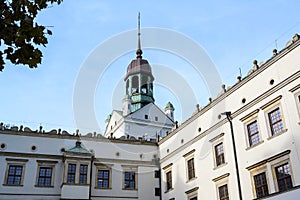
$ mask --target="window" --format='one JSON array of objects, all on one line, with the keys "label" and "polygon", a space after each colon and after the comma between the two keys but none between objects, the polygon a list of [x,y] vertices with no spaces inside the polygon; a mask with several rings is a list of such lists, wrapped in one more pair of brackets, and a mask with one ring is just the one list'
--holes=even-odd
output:
[{"label": "window", "polygon": [[156,115],[155,117],[155,121],[158,121],[158,117]]},{"label": "window", "polygon": [[161,192],[160,188],[155,188],[155,196],[161,196]]},{"label": "window", "polygon": [[67,183],[75,184],[76,167],[76,164],[68,164],[68,168],[67,179]]},{"label": "window", "polygon": [[187,168],[188,172],[188,180],[190,180],[194,178],[195,178],[195,173],[194,162],[194,158],[192,158],[187,161],[187,166],[188,170]]},{"label": "window", "polygon": [[215,154],[216,164],[217,166],[221,165],[225,163],[224,152],[223,142],[220,143],[215,146]]},{"label": "window", "polygon": [[218,186],[219,200],[229,200],[228,187],[226,183],[225,185],[223,185],[219,187]]},{"label": "window", "polygon": [[213,179],[213,180],[216,184],[216,198],[214,199],[223,200],[229,200],[228,184],[229,176],[231,174],[227,173],[225,174],[224,174],[220,176]]},{"label": "window", "polygon": [[155,178],[160,178],[160,171],[159,170],[155,170],[154,177]]},{"label": "window", "polygon": [[284,127],[281,114],[280,109],[278,106],[277,108],[268,113],[268,115],[271,131],[272,135],[275,135],[283,131],[284,129]]},{"label": "window", "polygon": [[55,164],[59,161],[49,160],[37,160],[38,165],[36,177],[36,183],[35,187],[53,187],[54,181],[53,183],[55,168]]},{"label": "window", "polygon": [[79,184],[87,184],[87,177],[88,165],[80,165],[79,181]]},{"label": "window", "polygon": [[261,161],[248,167],[246,167],[250,172],[253,189],[253,194],[254,198],[261,198],[269,195],[271,191],[278,192],[283,192],[293,187],[293,177],[292,168],[291,168],[289,155],[291,151],[287,150],[285,151]]},{"label": "window", "polygon": [[21,185],[22,176],[23,170],[23,166],[21,165],[10,165],[8,171],[7,179],[6,184],[9,185]]},{"label": "window", "polygon": [[289,90],[289,91],[293,93],[294,95],[295,100],[298,112],[298,116],[300,117],[300,85],[298,85],[296,86]]},{"label": "window", "polygon": [[145,115],[145,119],[148,119],[148,115]]},{"label": "window", "polygon": [[285,163],[279,166],[275,167],[275,170],[277,182],[279,192],[285,191],[293,187],[291,176],[290,168],[288,163]]},{"label": "window", "polygon": [[172,189],[172,171],[168,171],[166,174],[166,189],[167,191],[171,189]]},{"label": "window", "polygon": [[52,185],[52,174],[53,168],[51,167],[40,167],[39,170],[38,182],[37,185],[41,187],[48,187]]},{"label": "window", "polygon": [[193,188],[187,191],[185,191],[186,195],[187,195],[187,199],[190,200],[197,200],[198,191],[199,187],[194,187],[196,188]]},{"label": "window", "polygon": [[268,195],[269,193],[267,181],[266,177],[266,173],[264,172],[258,174],[253,177],[254,181],[256,196],[258,198],[260,198]]},{"label": "window", "polygon": [[135,176],[136,176],[134,171],[125,171],[124,174],[124,189],[136,189],[136,185]]},{"label": "window", "polygon": [[97,188],[105,189],[109,189],[110,187],[110,170],[106,169],[100,169],[98,170],[97,183]]},{"label": "window", "polygon": [[258,128],[258,124],[256,120],[247,125],[248,136],[249,142],[249,146],[255,145],[256,144],[260,142],[259,132]]}]

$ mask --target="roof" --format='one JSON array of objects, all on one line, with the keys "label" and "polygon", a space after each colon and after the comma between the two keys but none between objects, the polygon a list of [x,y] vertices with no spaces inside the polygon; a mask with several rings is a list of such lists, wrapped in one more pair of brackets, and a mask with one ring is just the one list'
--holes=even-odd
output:
[{"label": "roof", "polygon": [[130,64],[128,65],[127,69],[127,73],[124,79],[125,80],[131,75],[141,73],[141,74],[145,74],[151,76],[152,81],[154,80],[154,76],[153,78],[151,67],[148,61],[144,59],[140,58],[142,57],[137,57],[136,59],[132,60]]},{"label": "roof", "polygon": [[77,142],[76,140],[76,144],[75,147],[74,147],[70,149],[66,150],[66,154],[67,153],[83,154],[92,155],[92,151],[91,153],[90,151],[86,149],[81,146],[81,142],[78,140]]}]

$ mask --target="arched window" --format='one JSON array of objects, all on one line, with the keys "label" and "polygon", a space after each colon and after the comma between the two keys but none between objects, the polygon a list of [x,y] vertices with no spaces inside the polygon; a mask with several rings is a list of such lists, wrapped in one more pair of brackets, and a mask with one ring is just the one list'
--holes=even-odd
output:
[{"label": "arched window", "polygon": [[140,92],[138,91],[139,85],[138,76],[134,76],[132,79],[132,92],[131,90],[132,94]]},{"label": "arched window", "polygon": [[142,76],[142,83],[141,92],[144,93],[148,93],[148,86],[147,81],[148,83],[148,77],[146,76]]}]

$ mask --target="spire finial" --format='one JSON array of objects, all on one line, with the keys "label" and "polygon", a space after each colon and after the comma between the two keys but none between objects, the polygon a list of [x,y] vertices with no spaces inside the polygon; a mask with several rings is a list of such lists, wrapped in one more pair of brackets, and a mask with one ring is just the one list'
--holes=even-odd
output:
[{"label": "spire finial", "polygon": [[142,53],[143,53],[141,49],[141,45],[140,36],[141,35],[140,28],[140,11],[138,14],[138,47],[136,52],[137,56],[137,58],[142,58]]}]

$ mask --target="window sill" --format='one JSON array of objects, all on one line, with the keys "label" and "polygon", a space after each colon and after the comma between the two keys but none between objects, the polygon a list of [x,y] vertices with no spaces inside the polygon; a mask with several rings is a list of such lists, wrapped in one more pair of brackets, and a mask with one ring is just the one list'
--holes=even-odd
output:
[{"label": "window sill", "polygon": [[54,186],[50,185],[52,186],[45,186],[35,185],[35,187],[42,188],[54,188]]},{"label": "window sill", "polygon": [[89,184],[85,184],[73,183],[63,183],[63,185],[76,186],[89,186]]},{"label": "window sill", "polygon": [[260,144],[264,143],[264,140],[261,141],[253,145],[246,148],[245,150],[247,151],[255,147],[260,145]]},{"label": "window sill", "polygon": [[223,167],[227,165],[227,162],[224,163],[214,167],[213,170],[216,170]]},{"label": "window sill", "polygon": [[8,186],[11,187],[9,186],[16,187],[23,187],[23,185],[19,185],[11,184],[1,184],[4,186]]},{"label": "window sill", "polygon": [[285,129],[280,132],[276,134],[271,136],[268,138],[266,139],[269,140],[270,140],[276,137],[281,135],[286,132],[287,132],[288,129]]},{"label": "window sill", "polygon": [[190,179],[185,182],[187,183],[191,182],[197,179],[197,177],[194,177]]},{"label": "window sill", "polygon": [[95,187],[94,188],[94,189],[103,190],[111,190],[112,188],[111,187],[107,188]]},{"label": "window sill", "polygon": [[173,188],[171,188],[165,191],[165,193],[167,193],[175,189]]},{"label": "window sill", "polygon": [[139,189],[135,188],[122,188],[122,190],[133,191],[137,191]]}]

